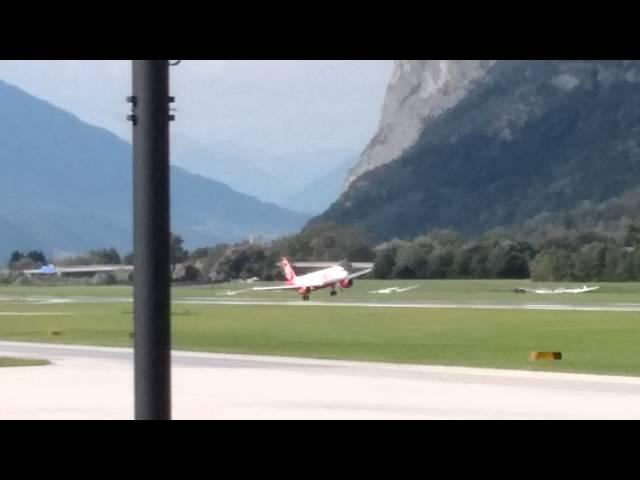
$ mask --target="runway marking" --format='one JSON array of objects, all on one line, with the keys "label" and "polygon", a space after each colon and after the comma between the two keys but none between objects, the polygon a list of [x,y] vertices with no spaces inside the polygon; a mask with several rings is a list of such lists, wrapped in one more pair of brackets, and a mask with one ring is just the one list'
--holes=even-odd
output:
[{"label": "runway marking", "polygon": [[549,310],[572,311],[607,311],[636,312],[640,311],[640,306],[592,305],[565,305],[561,304],[549,305],[527,304],[462,304],[440,303],[381,303],[359,302],[329,302],[271,301],[253,301],[205,299],[183,299],[174,301],[174,303],[197,305],[221,305],[282,306],[315,307],[354,307],[377,308],[454,309],[506,310]]},{"label": "runway marking", "polygon": [[[515,310],[583,311],[606,312],[640,312],[640,304],[623,304],[619,303],[605,304],[587,304],[505,303],[501,304],[491,303],[473,304],[430,301],[407,303],[353,301],[349,302],[336,302],[288,300],[282,301],[275,300],[231,299],[221,297],[195,297],[193,298],[173,298],[172,303],[178,305],[214,305],[237,306],[281,306],[304,307],[346,307],[381,308],[446,309]],[[79,304],[77,303],[91,304],[132,303],[134,299],[126,297],[67,297],[63,298],[49,297],[0,297],[0,301],[30,305]]]}]

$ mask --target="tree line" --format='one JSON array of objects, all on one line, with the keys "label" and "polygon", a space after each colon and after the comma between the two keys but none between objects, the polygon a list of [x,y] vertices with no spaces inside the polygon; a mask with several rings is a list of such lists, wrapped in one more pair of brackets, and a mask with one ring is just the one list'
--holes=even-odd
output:
[{"label": "tree line", "polygon": [[[9,269],[17,271],[38,268],[49,263],[53,263],[58,266],[103,265],[133,265],[133,253],[122,255],[113,247],[109,248],[96,249],[84,254],[76,255],[67,255],[59,258],[55,258],[49,261],[44,253],[39,250],[33,250],[26,253],[19,251],[12,251],[7,265]],[[191,254],[184,248],[184,239],[179,235],[171,234],[170,252],[172,265],[186,261]]]},{"label": "tree line", "polygon": [[[329,261],[374,262],[373,277],[381,279],[523,279],[530,278],[536,281],[640,281],[640,227],[632,223],[610,234],[595,230],[563,229],[548,230],[546,235],[533,236],[503,228],[494,229],[478,237],[467,238],[455,230],[436,230],[412,239],[398,239],[379,245],[373,244],[362,227],[319,223],[299,233],[268,242],[245,242],[215,245],[190,251],[184,248],[184,240],[178,235],[172,235],[171,254],[174,281],[198,283],[217,283],[240,279],[283,280],[278,263],[283,256],[300,261]],[[87,254],[63,259],[58,265],[114,264],[133,264],[132,254],[122,256],[112,248],[91,251]],[[27,253],[13,252],[8,265],[11,270],[34,268],[48,263],[43,253],[35,250]]]},{"label": "tree line", "polygon": [[612,234],[588,230],[549,230],[547,235],[531,239],[503,228],[494,229],[478,237],[466,238],[456,230],[439,230],[408,240],[399,239],[375,246],[360,227],[319,224],[307,229],[300,234],[288,236],[268,244],[245,243],[220,246],[203,251],[203,274],[209,277],[205,281],[219,282],[257,277],[264,280],[283,280],[277,263],[283,255],[301,261],[331,261],[374,262],[373,277],[381,279],[525,279],[530,278],[536,281],[640,281],[640,228],[632,224]]},{"label": "tree line", "polygon": [[640,281],[640,228],[634,225],[628,225],[624,234],[609,235],[594,231],[565,230],[534,240],[528,240],[502,229],[497,229],[473,239],[466,239],[456,231],[442,230],[407,241],[395,240],[379,248],[375,262],[374,273],[377,278],[454,279],[522,279],[530,278],[535,281]]}]

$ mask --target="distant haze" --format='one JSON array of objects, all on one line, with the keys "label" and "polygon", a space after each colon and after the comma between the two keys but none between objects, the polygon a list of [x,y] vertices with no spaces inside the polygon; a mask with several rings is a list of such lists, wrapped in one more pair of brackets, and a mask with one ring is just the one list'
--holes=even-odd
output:
[{"label": "distant haze", "polygon": [[[172,92],[177,98],[177,121],[173,127],[175,132],[192,138],[205,145],[222,145],[225,149],[245,152],[254,158],[264,155],[272,162],[285,162],[274,167],[292,167],[298,152],[328,151],[361,152],[375,132],[379,121],[385,91],[392,67],[392,61],[185,61],[172,70]],[[130,107],[124,102],[131,89],[131,62],[126,60],[24,60],[20,61],[0,61],[0,78],[73,113],[85,121],[108,129],[127,140],[131,137],[131,126],[124,120]],[[337,157],[336,164],[345,159]]]}]

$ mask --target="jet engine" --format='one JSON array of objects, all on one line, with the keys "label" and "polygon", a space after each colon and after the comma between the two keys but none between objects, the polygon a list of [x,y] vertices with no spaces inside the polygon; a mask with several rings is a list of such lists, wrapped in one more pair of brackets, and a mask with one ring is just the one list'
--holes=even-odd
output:
[{"label": "jet engine", "polygon": [[344,289],[350,288],[352,287],[354,282],[353,281],[352,279],[348,279],[340,282],[340,287]]}]

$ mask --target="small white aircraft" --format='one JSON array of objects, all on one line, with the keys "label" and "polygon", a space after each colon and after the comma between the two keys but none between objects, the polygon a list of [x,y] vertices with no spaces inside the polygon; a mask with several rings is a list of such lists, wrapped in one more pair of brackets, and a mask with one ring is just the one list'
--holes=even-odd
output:
[{"label": "small white aircraft", "polygon": [[580,288],[568,288],[546,289],[539,289],[517,288],[515,290],[516,293],[525,293],[548,294],[557,294],[570,293],[574,294],[585,293],[597,290],[601,287],[598,286],[594,287],[588,287],[585,285]]},{"label": "small white aircraft", "polygon": [[47,265],[35,270],[26,270],[21,273],[28,275],[42,275],[47,276],[60,275],[72,273],[97,273],[104,272],[127,271],[133,271],[133,266],[121,265],[95,265],[87,266],[65,267],[57,267],[51,264],[52,265]]},{"label": "small white aircraft", "polygon": [[243,279],[239,280],[240,283],[244,283],[251,284],[261,280],[260,279],[259,277],[254,277],[244,280]]},{"label": "small white aircraft", "polygon": [[419,285],[416,285],[405,288],[395,287],[388,288],[386,289],[377,290],[369,292],[369,293],[374,294],[382,294],[401,293],[409,291],[415,289],[419,287]]},{"label": "small white aircraft", "polygon": [[276,287],[253,287],[253,291],[297,290],[304,301],[309,301],[311,291],[327,288],[331,288],[330,296],[337,296],[337,287],[343,289],[352,288],[355,278],[371,273],[373,269],[369,268],[355,273],[351,273],[351,267],[347,262],[304,275],[297,276],[290,263],[286,258],[282,258],[280,265],[284,273],[287,283]]},{"label": "small white aircraft", "polygon": [[247,290],[237,290],[233,291],[231,290],[227,290],[225,293],[225,295],[230,296],[239,295],[237,294],[243,293]]}]

